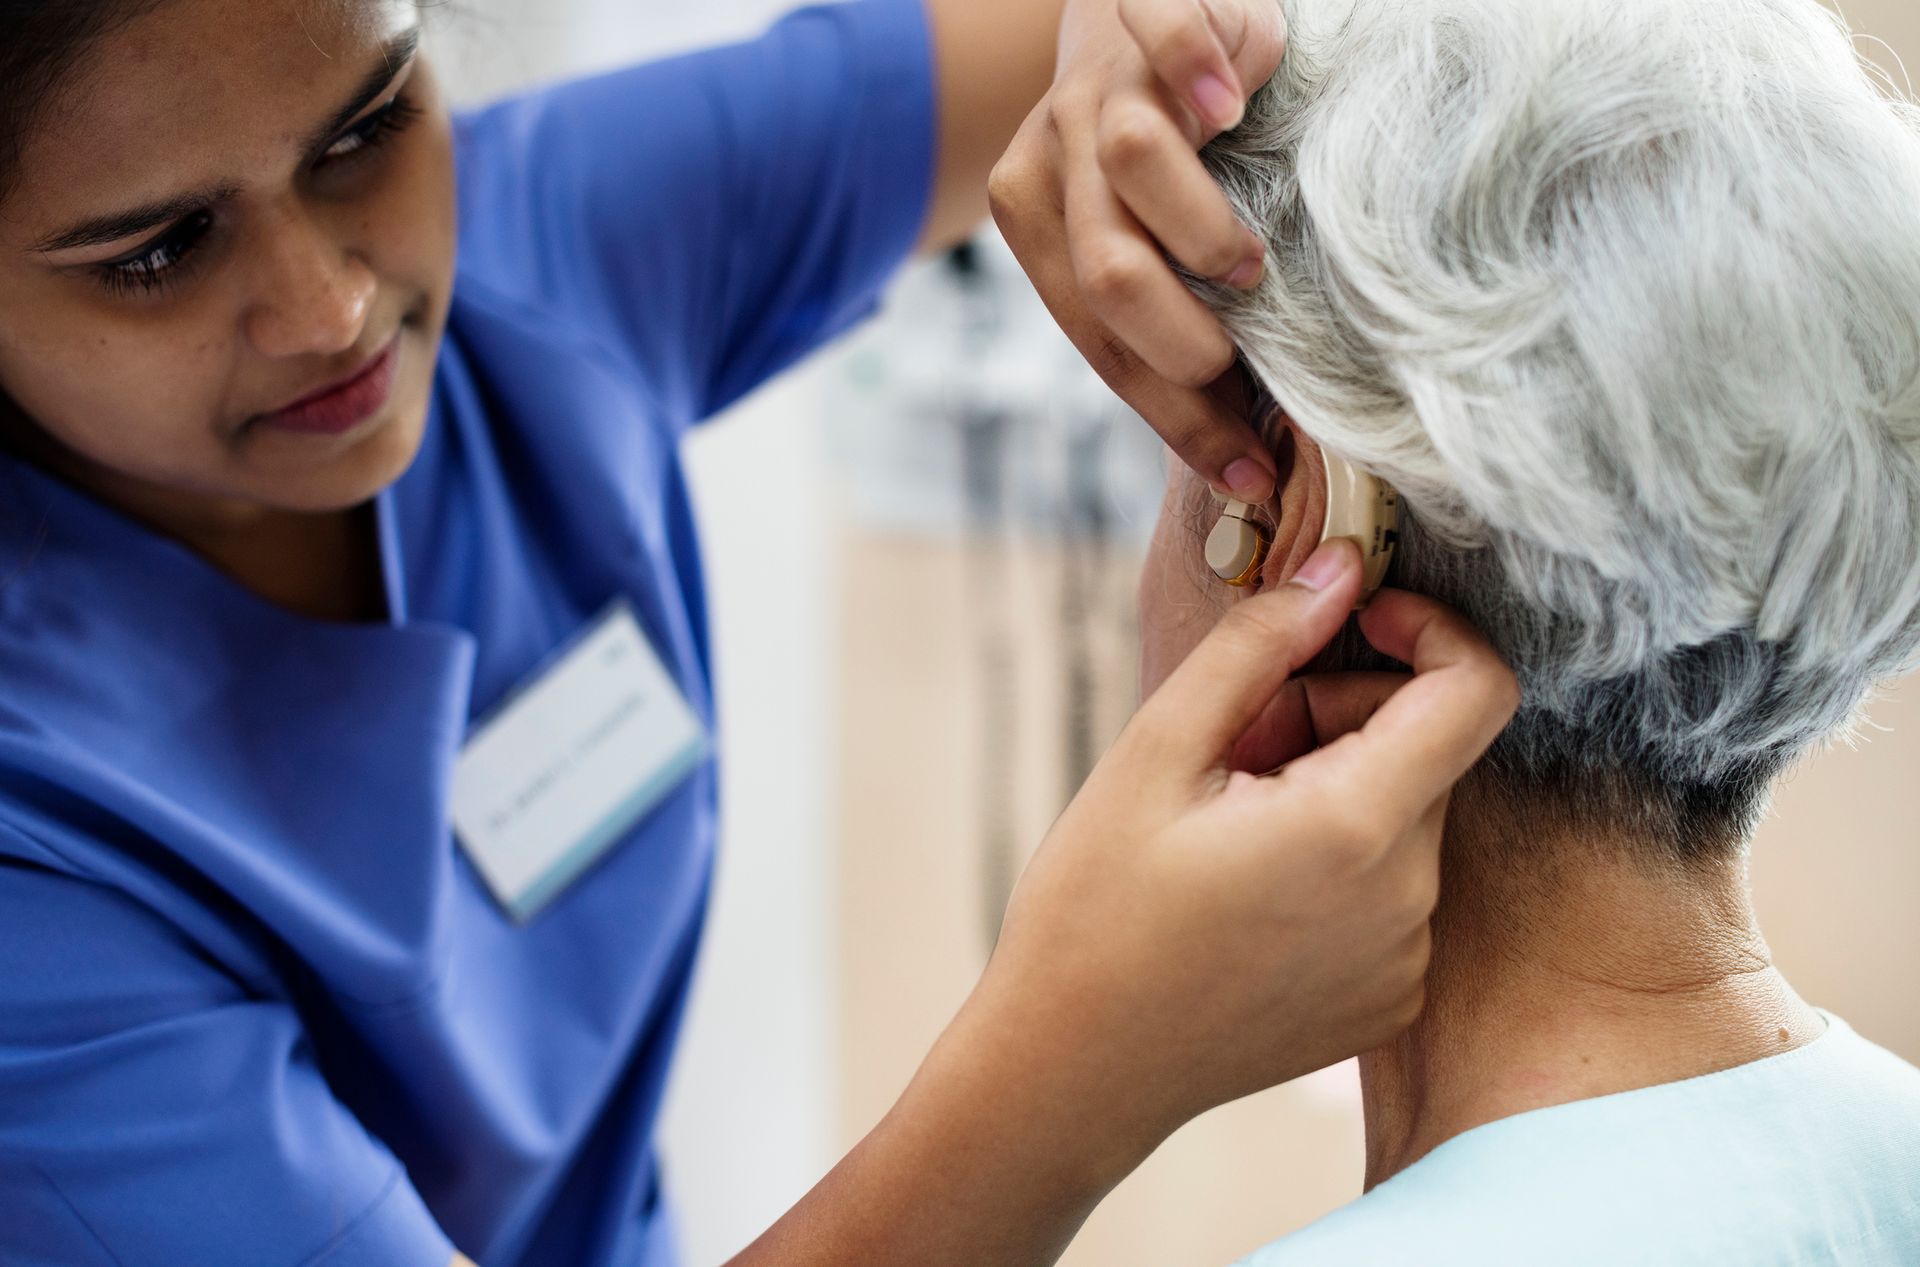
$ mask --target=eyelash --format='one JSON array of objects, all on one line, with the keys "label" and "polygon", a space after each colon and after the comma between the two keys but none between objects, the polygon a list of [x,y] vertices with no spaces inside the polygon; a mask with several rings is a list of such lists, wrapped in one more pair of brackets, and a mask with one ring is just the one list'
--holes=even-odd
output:
[{"label": "eyelash", "polygon": [[[212,214],[202,211],[185,218],[133,256],[95,266],[100,280],[110,293],[123,296],[137,290],[152,294],[183,276],[182,266],[212,226]],[[350,163],[363,159],[412,124],[423,111],[402,93],[341,135],[322,154],[319,164]]]},{"label": "eyelash", "polygon": [[[385,106],[377,110],[345,133],[323,153],[323,160],[330,162],[344,161],[379,147],[384,141],[403,131],[421,115],[421,109],[403,94],[398,94]],[[351,141],[353,147],[336,153],[340,146]]]}]

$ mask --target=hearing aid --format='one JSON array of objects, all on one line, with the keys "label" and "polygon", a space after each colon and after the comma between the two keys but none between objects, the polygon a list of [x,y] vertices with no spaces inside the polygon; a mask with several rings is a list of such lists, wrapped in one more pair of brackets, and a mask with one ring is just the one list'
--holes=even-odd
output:
[{"label": "hearing aid", "polygon": [[[1362,599],[1370,596],[1382,586],[1399,536],[1399,497],[1392,485],[1323,450],[1327,496],[1326,513],[1320,543],[1342,536],[1352,540],[1362,553],[1364,572]],[[1239,588],[1251,587],[1258,578],[1271,550],[1271,531],[1247,503],[1227,499],[1221,517],[1207,539],[1205,550],[1208,565],[1224,583]]]},{"label": "hearing aid", "polygon": [[1253,518],[1254,511],[1246,502],[1227,500],[1222,516],[1206,540],[1205,551],[1208,564],[1218,577],[1232,587],[1248,587],[1256,579],[1265,562],[1270,549],[1271,537],[1260,523]]}]

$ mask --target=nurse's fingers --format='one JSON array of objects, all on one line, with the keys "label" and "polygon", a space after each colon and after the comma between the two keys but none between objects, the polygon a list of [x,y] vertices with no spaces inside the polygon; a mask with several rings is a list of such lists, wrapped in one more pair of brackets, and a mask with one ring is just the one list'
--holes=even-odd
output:
[{"label": "nurse's fingers", "polygon": [[[1033,116],[993,174],[989,193],[994,219],[1054,319],[1105,383],[1155,430],[1179,459],[1217,490],[1253,504],[1271,499],[1278,478],[1274,458],[1230,396],[1220,391],[1179,386],[1157,373],[1097,314],[1081,293],[1067,232],[1064,183],[1059,175],[1063,149],[1055,122],[1044,104]],[[1203,326],[1220,327],[1211,312],[1202,312]],[[1156,267],[1172,281],[1172,273],[1156,258]]]},{"label": "nurse's fingers", "polygon": [[1247,96],[1270,79],[1280,65],[1286,42],[1286,26],[1279,4],[1264,0],[1120,0],[1120,18],[1141,49],[1158,78],[1196,113],[1214,134],[1239,123]]},{"label": "nurse's fingers", "polygon": [[1267,774],[1361,727],[1382,704],[1411,680],[1408,674],[1384,672],[1341,672],[1301,676],[1292,679],[1235,744],[1228,767],[1237,772]]},{"label": "nurse's fingers", "polygon": [[1234,606],[1141,708],[1120,741],[1141,754],[1143,763],[1131,767],[1168,775],[1196,787],[1218,778],[1235,746],[1286,685],[1289,676],[1319,652],[1346,622],[1363,583],[1360,556],[1352,543],[1342,537],[1320,547],[1290,583]]},{"label": "nurse's fingers", "polygon": [[1191,272],[1235,287],[1251,287],[1261,278],[1265,249],[1261,239],[1237,218],[1228,201],[1165,106],[1140,94],[1111,100],[1101,115],[1098,155],[1101,168],[1119,201],[1166,253]]},{"label": "nurse's fingers", "polygon": [[1065,214],[1069,255],[1080,292],[1099,319],[1157,375],[1177,385],[1197,389],[1223,376],[1235,363],[1236,350],[1219,320],[1169,267],[1152,237],[1121,201],[1100,166],[1100,155],[1092,149],[1067,155]]},{"label": "nurse's fingers", "polygon": [[1407,825],[1424,816],[1486,752],[1517,711],[1521,698],[1518,680],[1486,640],[1457,614],[1434,600],[1399,591],[1382,591],[1359,618],[1362,630],[1377,649],[1412,666],[1414,676],[1375,709],[1359,728],[1293,763],[1267,784],[1261,794],[1282,800],[1306,794],[1357,825],[1357,834],[1382,841],[1397,838]]}]

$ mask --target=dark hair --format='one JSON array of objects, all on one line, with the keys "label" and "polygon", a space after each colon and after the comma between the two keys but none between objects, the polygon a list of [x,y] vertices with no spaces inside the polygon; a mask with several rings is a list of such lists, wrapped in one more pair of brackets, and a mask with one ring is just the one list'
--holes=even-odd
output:
[{"label": "dark hair", "polygon": [[0,0],[0,203],[12,194],[27,136],[52,103],[63,80],[88,47],[104,33],[154,7],[160,0]]}]

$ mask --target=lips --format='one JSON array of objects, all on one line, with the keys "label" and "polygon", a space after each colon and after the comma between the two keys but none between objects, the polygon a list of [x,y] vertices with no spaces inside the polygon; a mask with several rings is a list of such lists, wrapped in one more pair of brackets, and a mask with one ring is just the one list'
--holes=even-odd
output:
[{"label": "lips", "polygon": [[279,430],[310,435],[340,435],[353,429],[379,412],[391,395],[398,352],[397,333],[374,357],[352,373],[287,406],[259,417],[261,423]]}]

